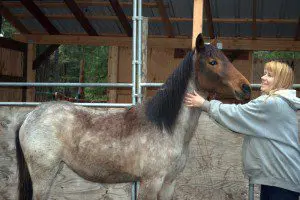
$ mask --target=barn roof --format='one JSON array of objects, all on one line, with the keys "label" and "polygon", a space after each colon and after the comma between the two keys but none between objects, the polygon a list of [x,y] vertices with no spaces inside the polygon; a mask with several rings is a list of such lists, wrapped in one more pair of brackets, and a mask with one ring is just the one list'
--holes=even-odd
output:
[{"label": "barn roof", "polygon": [[[75,0],[52,0],[30,1],[2,0],[1,13],[7,19],[23,34],[38,35],[61,35],[80,36],[84,35],[95,36],[132,36],[132,0],[87,0],[83,1]],[[212,38],[216,36],[220,38],[243,39],[257,40],[258,39],[274,40],[300,41],[300,0],[294,0],[217,0],[203,0],[204,4],[203,31],[205,37]],[[193,8],[194,0],[143,0],[143,16],[148,17],[149,23],[148,30],[150,38],[191,38],[193,26]],[[288,47],[295,43],[287,43]],[[299,41],[295,49],[299,48]]]},{"label": "barn roof", "polygon": [[[208,0],[210,13],[205,8],[203,31],[206,36],[210,35],[208,27],[211,24],[208,18],[212,17],[213,34],[222,37],[254,37],[281,38],[293,38],[298,37],[297,28],[299,28],[300,4],[300,0],[265,0],[261,1],[253,0]],[[143,16],[149,17],[149,35],[158,36],[169,36],[173,37],[184,36],[191,37],[192,32],[193,10],[193,0],[167,0],[163,1],[145,0],[143,3]],[[113,35],[126,34],[126,30],[120,21],[118,15],[110,2],[105,0],[97,1],[85,0],[87,1],[74,1],[80,10],[88,20],[94,30],[100,35]],[[76,18],[68,5],[60,0],[45,0],[41,1],[32,1],[61,34],[82,35],[87,34],[87,32]],[[34,13],[34,7],[27,1],[13,1],[5,0],[1,3],[13,15],[16,20],[19,20],[30,33],[48,33],[39,21]],[[132,17],[132,0],[114,1],[121,6],[121,10],[126,16],[128,22],[132,28],[131,15]],[[168,22],[164,22],[162,14],[164,11],[171,25],[171,32],[166,27]],[[255,24],[256,30],[252,29]],[[162,11],[158,8],[162,6]]]}]

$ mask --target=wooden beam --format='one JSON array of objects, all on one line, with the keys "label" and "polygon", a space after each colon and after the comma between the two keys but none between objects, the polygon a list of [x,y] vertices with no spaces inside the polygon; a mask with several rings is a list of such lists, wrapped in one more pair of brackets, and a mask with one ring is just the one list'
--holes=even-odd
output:
[{"label": "wooden beam", "polygon": [[[117,83],[118,81],[118,77],[119,53],[119,48],[116,46],[111,46],[109,47],[108,60],[108,82],[113,83]],[[109,88],[108,91],[108,99],[110,103],[116,103],[117,101],[117,92],[116,88]]]},{"label": "wooden beam", "polygon": [[[110,3],[108,2],[102,1],[88,1],[82,0],[84,1],[79,1],[77,0],[76,2],[81,8],[85,7],[94,6],[110,6]],[[38,7],[43,8],[59,8],[67,6],[62,2],[50,2],[34,1],[34,2]],[[7,7],[14,8],[19,8],[24,6],[19,2],[11,1],[13,2],[4,1],[3,4],[4,5]],[[157,6],[157,4],[156,3],[148,2],[144,2],[142,3],[143,7],[152,8],[156,8]],[[132,2],[119,2],[120,6],[123,7],[132,7]],[[165,5],[165,7],[168,7],[168,5]]]},{"label": "wooden beam", "polygon": [[208,30],[210,38],[213,39],[215,38],[214,28],[212,18],[212,16],[210,4],[210,0],[204,0],[204,6],[206,15]]},{"label": "wooden beam", "polygon": [[28,34],[31,32],[29,31],[28,31],[26,27],[17,19],[14,16],[9,10],[9,9],[5,7],[2,5],[0,5],[0,7],[1,15],[13,26],[19,31],[22,33]]},{"label": "wooden beam", "polygon": [[[33,62],[35,58],[36,54],[36,45],[34,44],[28,44],[27,55],[27,65],[26,63],[27,68],[26,77],[27,82],[35,82],[36,75],[36,71],[34,70],[33,69]],[[31,88],[27,88],[26,95],[26,101],[29,102],[34,102],[35,100],[35,88],[33,87],[29,87]]]},{"label": "wooden beam", "polygon": [[195,46],[196,39],[199,33],[202,33],[203,27],[203,0],[194,0],[193,13],[193,25],[192,40],[192,44],[191,45],[193,49]]},{"label": "wooden beam", "polygon": [[25,43],[24,43],[7,38],[1,37],[0,38],[0,47],[9,49],[17,51],[25,52],[27,48],[27,44]]},{"label": "wooden beam", "polygon": [[[25,53],[24,51],[23,58],[23,63],[22,68],[23,68],[22,72],[23,70],[22,76],[24,80],[23,82],[27,82],[27,73],[28,65],[27,67],[28,61],[27,63],[28,56],[27,58],[28,52],[28,44]],[[23,87],[22,90],[22,102],[25,102],[27,98],[27,87]]]},{"label": "wooden beam", "polygon": [[[217,23],[251,23],[253,22],[253,18],[212,18],[212,22]],[[264,19],[256,19],[256,22],[259,23],[289,24],[293,24],[298,23],[298,19],[276,19],[272,18],[270,19],[266,18]],[[66,19],[75,19],[74,15],[70,14],[46,14],[45,16],[49,19],[55,20]],[[90,20],[119,20],[117,16],[95,15],[87,15],[86,18]],[[174,17],[169,17],[170,22],[192,22],[193,20],[192,18]],[[29,13],[21,13],[19,14],[15,14],[14,16],[19,19],[33,19],[34,17]],[[160,17],[150,17],[148,18],[149,22],[162,22],[162,18]],[[128,20],[132,20],[132,16],[126,16]],[[204,17],[203,21],[208,21],[208,19]]]},{"label": "wooden beam", "polygon": [[39,56],[39,57],[34,60],[33,64],[33,68],[34,70],[38,68],[51,54],[52,56],[52,53],[56,50],[57,50],[60,45],[51,45],[40,55]]},{"label": "wooden beam", "polygon": [[[224,23],[251,23],[253,22],[253,18],[213,18],[213,22]],[[287,24],[291,23],[292,24],[297,23],[298,20],[296,19],[280,19],[266,18],[264,19],[256,19],[256,22],[259,23],[266,23],[283,24]],[[204,20],[206,20],[205,18]]]},{"label": "wooden beam", "polygon": [[118,0],[109,0],[113,9],[115,12],[126,33],[127,35],[127,36],[131,37],[132,35],[132,29],[130,24],[122,9],[122,8],[119,3]]},{"label": "wooden beam", "polygon": [[165,32],[168,36],[169,37],[174,37],[174,33],[173,30],[172,25],[167,14],[166,10],[164,6],[164,4],[162,0],[156,0],[156,1],[158,8],[161,18],[161,19],[164,24]]},{"label": "wooden beam", "polygon": [[[146,17],[144,17],[144,19],[142,22],[142,68],[141,79],[141,83],[147,83],[148,81],[147,77],[148,77],[148,41],[148,18]],[[146,100],[147,98],[147,89],[148,88],[144,87],[142,89],[143,99],[141,100]]]},{"label": "wooden beam", "polygon": [[300,40],[300,18],[299,16],[297,28],[296,29],[295,40],[298,41]]},{"label": "wooden beam", "polygon": [[257,28],[256,17],[257,1],[255,0],[251,0],[253,1],[252,6],[253,7],[252,10],[252,39],[255,40],[257,36]]},{"label": "wooden beam", "polygon": [[[83,36],[61,35],[43,35],[21,34],[15,34],[14,37],[15,40],[26,43],[47,44],[68,44],[79,45],[102,46],[124,46],[131,47],[132,43],[132,38],[128,37],[120,36],[116,37],[104,36]],[[272,50],[295,51],[300,51],[300,41],[294,41],[293,38],[288,39],[270,38],[257,38],[257,40],[253,40],[250,38],[229,38],[221,37],[217,39],[223,44],[223,49],[234,50]],[[191,48],[191,38],[178,38],[180,37],[173,38],[159,37],[149,36],[148,41],[148,47],[169,48]],[[204,38],[208,40],[210,38]]]},{"label": "wooden beam", "polygon": [[5,75],[0,75],[0,82],[24,82],[27,80],[23,77],[13,76]]},{"label": "wooden beam", "polygon": [[27,9],[44,28],[49,34],[60,34],[58,30],[52,24],[49,20],[39,8],[32,0],[21,0],[21,2]]},{"label": "wooden beam", "polygon": [[76,18],[83,28],[89,35],[94,36],[98,36],[98,34],[91,24],[90,23],[88,19],[87,19],[82,11],[79,7],[74,0],[64,0],[64,1],[70,10]]}]

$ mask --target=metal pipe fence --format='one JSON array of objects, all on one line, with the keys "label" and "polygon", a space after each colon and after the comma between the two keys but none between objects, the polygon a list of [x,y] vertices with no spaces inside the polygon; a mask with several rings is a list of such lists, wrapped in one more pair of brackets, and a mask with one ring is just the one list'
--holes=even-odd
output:
[{"label": "metal pipe fence", "polygon": [[[133,88],[135,84],[133,83],[48,83],[28,82],[0,82],[0,87],[101,87],[124,88],[128,88],[132,87]],[[73,103],[76,105],[86,106],[93,107],[130,107],[136,104],[135,97],[136,99],[136,93],[134,92],[133,96],[132,94],[132,99],[133,99],[132,103]],[[36,106],[42,103],[43,102],[0,102],[0,106]],[[164,84],[162,83],[138,83],[139,85],[137,87],[141,88],[144,87],[160,87]],[[261,86],[261,84],[251,84],[251,88],[255,90],[258,90]],[[294,89],[298,89],[300,88],[300,84],[294,84],[293,87]],[[142,96],[138,97],[142,99]],[[141,101],[142,100],[137,101],[140,103]],[[141,95],[143,94],[138,94]],[[135,88],[136,91],[136,87]]]}]

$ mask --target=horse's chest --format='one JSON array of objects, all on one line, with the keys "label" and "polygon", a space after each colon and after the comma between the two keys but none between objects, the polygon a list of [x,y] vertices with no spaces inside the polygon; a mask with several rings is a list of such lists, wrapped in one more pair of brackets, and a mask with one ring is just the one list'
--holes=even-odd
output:
[{"label": "horse's chest", "polygon": [[178,147],[178,146],[166,145],[165,146],[161,146],[161,148],[154,151],[149,150],[145,152],[145,153],[141,159],[141,163],[140,167],[145,173],[149,172],[158,171],[164,171],[167,173],[174,172],[176,173],[182,171],[185,165],[187,156],[186,151],[181,148]]}]

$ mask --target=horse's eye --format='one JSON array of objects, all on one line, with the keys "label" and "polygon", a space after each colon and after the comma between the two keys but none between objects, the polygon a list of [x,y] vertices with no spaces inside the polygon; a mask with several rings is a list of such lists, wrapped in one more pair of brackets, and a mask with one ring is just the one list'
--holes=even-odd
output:
[{"label": "horse's eye", "polygon": [[217,65],[217,61],[213,60],[209,62],[209,64],[215,66],[213,65]]}]

